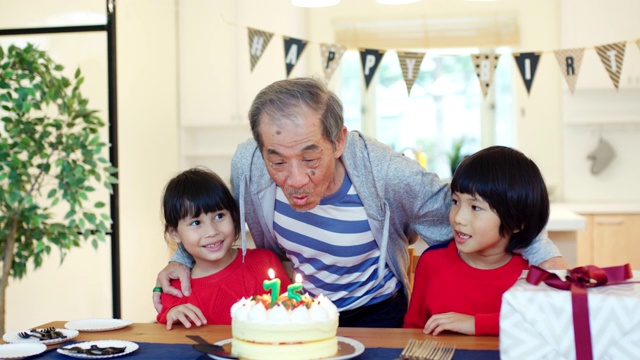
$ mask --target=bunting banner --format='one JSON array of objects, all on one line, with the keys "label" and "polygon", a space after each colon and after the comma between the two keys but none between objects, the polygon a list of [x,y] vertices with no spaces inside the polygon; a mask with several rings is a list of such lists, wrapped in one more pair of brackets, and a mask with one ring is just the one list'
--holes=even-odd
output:
[{"label": "bunting banner", "polygon": [[[553,52],[555,56],[562,74],[572,95],[575,91],[585,50],[590,49],[595,49],[616,90],[618,90],[620,81],[626,47],[627,42],[635,42],[640,50],[640,39],[607,44],[588,48],[561,49],[557,50],[514,53],[513,56],[529,96],[542,53]],[[367,90],[387,50],[396,51],[409,97],[418,76],[420,67],[426,56],[426,52],[409,52],[404,50],[360,48],[359,51],[365,85]],[[501,55],[493,53],[470,54],[481,88],[482,94],[486,98],[493,81],[496,68]],[[320,43],[321,63],[326,83],[331,80],[348,48],[344,44],[330,43]],[[275,33],[247,27],[248,31],[251,70],[252,72]],[[289,77],[310,41],[286,36],[282,36],[284,41],[284,58],[286,77]]]},{"label": "bunting banner", "polygon": [[328,83],[340,63],[340,61],[346,50],[346,48],[339,44],[321,43],[320,47],[321,57],[321,61],[324,74],[325,80]]},{"label": "bunting banner", "polygon": [[514,53],[513,56],[516,62],[527,90],[527,91],[530,96],[530,91],[537,68],[541,54],[541,52],[527,52],[525,53]]},{"label": "bunting banner", "polygon": [[252,72],[259,60],[274,34],[274,33],[264,31],[252,28],[248,28],[249,49],[251,68]]},{"label": "bunting banner", "polygon": [[367,89],[380,63],[385,51],[376,49],[360,49],[360,55],[365,81],[366,89]]},{"label": "bunting banner", "polygon": [[286,70],[286,74],[287,78],[289,77],[291,72],[297,63],[299,58],[306,46],[308,42],[305,40],[295,38],[287,37],[283,37],[284,43],[285,60]]},{"label": "bunting banner", "polygon": [[500,56],[500,54],[484,53],[479,54],[472,54],[471,57],[473,63],[475,67],[476,74],[478,78],[481,88],[484,97],[486,98],[489,88],[492,82],[493,78]]},{"label": "bunting banner", "polygon": [[411,90],[416,79],[418,75],[421,64],[426,54],[427,53],[413,52],[404,52],[398,51],[397,53],[400,65],[407,90],[407,95],[410,95]]},{"label": "bunting banner", "polygon": [[611,79],[616,90],[618,90],[623,63],[626,44],[625,42],[619,42],[595,47],[597,53]]},{"label": "bunting banner", "polygon": [[580,69],[584,52],[584,48],[578,48],[574,49],[568,49],[553,51],[558,62],[560,69],[569,88],[572,95],[574,93],[576,84]]}]

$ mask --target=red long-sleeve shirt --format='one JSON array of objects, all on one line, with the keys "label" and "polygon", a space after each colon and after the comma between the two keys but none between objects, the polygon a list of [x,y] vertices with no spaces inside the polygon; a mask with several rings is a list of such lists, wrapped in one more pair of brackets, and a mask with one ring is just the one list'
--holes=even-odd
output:
[{"label": "red long-sleeve shirt", "polygon": [[[263,282],[268,279],[268,269],[273,268],[275,276],[281,280],[280,293],[286,292],[290,281],[281,262],[272,251],[264,249],[248,249],[243,264],[242,259],[242,254],[239,252],[235,259],[224,269],[214,274],[201,278],[191,278],[192,291],[190,296],[179,298],[163,293],[161,298],[163,306],[161,311],[157,316],[157,322],[166,324],[168,311],[175,306],[188,303],[195,305],[202,311],[209,325],[216,324],[231,325],[230,309],[232,305],[243,297],[247,297],[269,293],[263,289]],[[171,285],[180,289],[180,280],[172,280]]]},{"label": "red long-sleeve shirt", "polygon": [[417,265],[409,307],[404,320],[404,328],[424,328],[427,321],[432,315],[450,312],[454,312],[475,316],[475,329],[476,335],[497,335],[499,331],[499,316],[502,294],[515,283],[522,271],[528,269],[528,262],[516,253],[508,263],[498,268],[488,270],[475,268],[465,263],[458,254],[455,242],[431,247],[421,256]]}]

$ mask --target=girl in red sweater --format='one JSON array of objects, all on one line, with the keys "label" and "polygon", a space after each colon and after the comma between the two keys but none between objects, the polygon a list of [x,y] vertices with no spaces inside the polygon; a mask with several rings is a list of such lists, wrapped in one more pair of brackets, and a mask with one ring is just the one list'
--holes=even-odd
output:
[{"label": "girl in red sweater", "polygon": [[513,285],[524,270],[528,269],[528,264],[516,251],[526,248],[545,227],[549,216],[549,198],[543,178],[536,164],[519,151],[506,147],[494,146],[482,150],[466,158],[456,170],[450,185],[452,200],[449,218],[453,234],[453,241],[440,245],[429,247],[422,255],[417,265],[413,289],[404,323],[405,328],[422,328],[424,333],[436,335],[445,330],[471,335],[495,335],[499,333],[499,316],[502,294]]},{"label": "girl in red sweater", "polygon": [[[268,278],[268,268],[274,269],[276,275],[281,281],[281,288],[286,289],[290,281],[282,264],[274,253],[266,249],[248,249],[244,257],[233,244],[240,234],[240,218],[238,206],[226,185],[218,175],[203,168],[194,168],[181,173],[169,181],[165,189],[163,200],[163,207],[166,234],[193,257],[195,262],[191,271],[191,292],[188,296],[178,297],[162,293],[162,308],[157,317],[158,323],[167,323],[167,330],[171,329],[173,324],[179,322],[188,328],[192,323],[197,326],[209,324],[231,324],[230,310],[232,305],[243,297],[248,297],[265,293],[262,282]],[[179,280],[172,280],[172,287],[181,288]]]}]

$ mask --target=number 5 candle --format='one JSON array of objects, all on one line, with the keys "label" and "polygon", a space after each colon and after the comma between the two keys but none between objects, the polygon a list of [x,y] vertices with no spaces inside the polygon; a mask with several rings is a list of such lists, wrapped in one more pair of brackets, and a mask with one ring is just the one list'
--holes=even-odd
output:
[{"label": "number 5 candle", "polygon": [[299,293],[302,289],[303,287],[301,283],[302,279],[300,274],[296,274],[295,279],[295,284],[293,284],[289,285],[287,289],[288,299],[294,300],[299,302],[302,299],[300,294]]}]

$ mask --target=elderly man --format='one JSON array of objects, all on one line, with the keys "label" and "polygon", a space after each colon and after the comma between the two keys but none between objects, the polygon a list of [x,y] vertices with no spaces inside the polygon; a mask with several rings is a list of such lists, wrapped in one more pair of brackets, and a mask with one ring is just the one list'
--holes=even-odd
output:
[{"label": "elderly man", "polygon": [[[262,90],[254,100],[249,115],[253,138],[239,145],[232,161],[232,186],[241,211],[242,221],[247,224],[257,247],[269,248],[290,261],[295,272],[303,275],[304,290],[314,295],[323,294],[331,299],[340,311],[340,326],[375,327],[401,327],[408,303],[408,246],[421,236],[430,246],[451,240],[452,236],[448,219],[451,197],[447,184],[412,160],[383,144],[356,131],[348,132],[343,122],[341,101],[319,79],[299,78],[275,82]],[[190,293],[189,268],[192,260],[180,248],[165,269],[158,276],[158,284],[167,292],[182,297],[181,291],[169,286],[170,278],[180,278],[183,293]],[[567,268],[558,250],[543,232],[522,255],[532,263],[547,268]],[[153,295],[156,308],[161,307],[158,294]],[[247,246],[243,231],[242,252]]]}]

